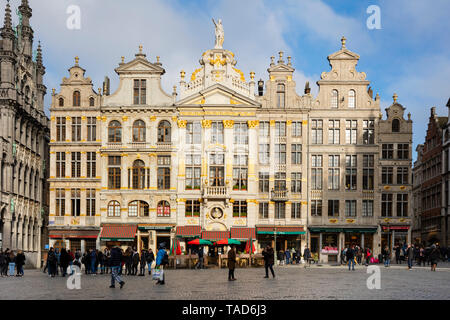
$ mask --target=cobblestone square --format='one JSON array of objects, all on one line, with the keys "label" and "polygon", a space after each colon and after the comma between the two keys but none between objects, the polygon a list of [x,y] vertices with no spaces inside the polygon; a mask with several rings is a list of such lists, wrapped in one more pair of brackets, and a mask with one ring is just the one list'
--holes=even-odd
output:
[{"label": "cobblestone square", "polygon": [[236,269],[235,273],[237,281],[231,282],[227,281],[228,269],[185,270],[187,269],[166,270],[166,284],[162,286],[156,285],[147,273],[145,277],[133,276],[122,276],[126,284],[122,290],[117,284],[115,289],[110,289],[110,275],[81,275],[81,290],[68,290],[66,284],[67,278],[58,277],[52,278],[38,270],[26,270],[23,278],[12,277],[0,278],[0,300],[13,299],[26,299],[75,300],[81,299],[134,300],[177,300],[181,299],[190,300],[204,299],[209,300],[274,299],[310,299],[314,300],[335,299],[378,299],[382,300],[405,299],[450,299],[450,264],[441,262],[437,272],[431,272],[428,267],[415,267],[409,272],[406,265],[385,267],[381,264],[381,289],[368,289],[366,283],[369,275],[365,266],[357,266],[356,271],[349,271],[345,266],[313,266],[307,269],[299,265],[275,267],[276,278],[263,279],[265,273],[263,268]]}]

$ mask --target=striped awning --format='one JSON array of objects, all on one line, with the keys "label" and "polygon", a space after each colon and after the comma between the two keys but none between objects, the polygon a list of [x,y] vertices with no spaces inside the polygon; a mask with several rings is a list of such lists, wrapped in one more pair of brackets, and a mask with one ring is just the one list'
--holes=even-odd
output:
[{"label": "striped awning", "polygon": [[109,225],[103,225],[100,237],[102,241],[134,241],[136,234],[137,229],[137,225],[121,224],[111,224]]},{"label": "striped awning", "polygon": [[49,230],[49,238],[56,239],[62,238],[73,239],[95,239],[97,238],[99,234],[99,230]]},{"label": "striped awning", "polygon": [[176,236],[178,237],[185,238],[196,237],[200,237],[201,235],[201,227],[199,226],[177,226],[176,231]]},{"label": "striped awning", "polygon": [[236,227],[232,227],[230,230],[231,235],[230,238],[235,239],[242,239],[246,240],[250,238],[255,239],[256,239],[256,229],[254,228]]},{"label": "striped awning", "polygon": [[304,227],[302,226],[264,226],[262,227],[257,227],[257,233],[260,234],[274,234],[275,232],[278,234],[284,234],[288,235],[289,234],[296,235],[301,234],[305,234]]},{"label": "striped awning", "polygon": [[202,231],[202,239],[211,240],[211,241],[215,241],[223,239],[229,239],[230,237],[230,232],[228,231]]}]

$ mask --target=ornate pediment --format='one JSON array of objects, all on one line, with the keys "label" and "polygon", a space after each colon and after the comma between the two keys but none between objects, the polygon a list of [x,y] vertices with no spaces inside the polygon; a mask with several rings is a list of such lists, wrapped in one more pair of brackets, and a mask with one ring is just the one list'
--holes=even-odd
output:
[{"label": "ornate pediment", "polygon": [[140,74],[164,74],[165,70],[161,67],[157,65],[150,62],[143,58],[139,57],[127,63],[123,63],[117,68],[114,70],[119,74],[127,74],[127,73],[131,74],[135,73]]}]

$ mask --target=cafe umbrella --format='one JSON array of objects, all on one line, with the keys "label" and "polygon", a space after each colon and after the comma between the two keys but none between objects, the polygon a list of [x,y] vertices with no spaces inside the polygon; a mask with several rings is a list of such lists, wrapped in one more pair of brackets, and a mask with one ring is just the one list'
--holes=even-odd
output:
[{"label": "cafe umbrella", "polygon": [[242,243],[238,240],[232,239],[223,239],[221,240],[220,240],[216,242],[215,241],[215,245],[239,245]]},{"label": "cafe umbrella", "polygon": [[[256,250],[255,249],[254,242],[253,244],[253,239],[251,238],[249,238],[246,243],[245,252],[248,253],[254,254]],[[250,245],[251,243],[251,247]]]},{"label": "cafe umbrella", "polygon": [[181,250],[180,241],[177,239],[176,238],[173,242],[170,252],[170,255],[180,255],[182,254]]},{"label": "cafe umbrella", "polygon": [[189,245],[212,245],[213,243],[211,241],[203,239],[195,239],[193,240],[188,242]]}]

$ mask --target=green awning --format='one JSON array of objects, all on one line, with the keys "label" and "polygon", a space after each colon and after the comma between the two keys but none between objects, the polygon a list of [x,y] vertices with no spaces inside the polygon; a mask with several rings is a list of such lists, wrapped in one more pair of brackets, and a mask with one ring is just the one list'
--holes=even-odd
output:
[{"label": "green awning", "polygon": [[[290,231],[292,232],[284,231],[277,231],[276,234],[279,235],[297,235],[304,234],[307,232],[303,231]],[[257,234],[265,234],[274,235],[275,232],[273,231],[257,231]]]},{"label": "green awning", "polygon": [[353,233],[376,233],[378,229],[377,227],[373,228],[336,228],[316,227],[310,227],[309,230],[314,233],[338,232]]}]

